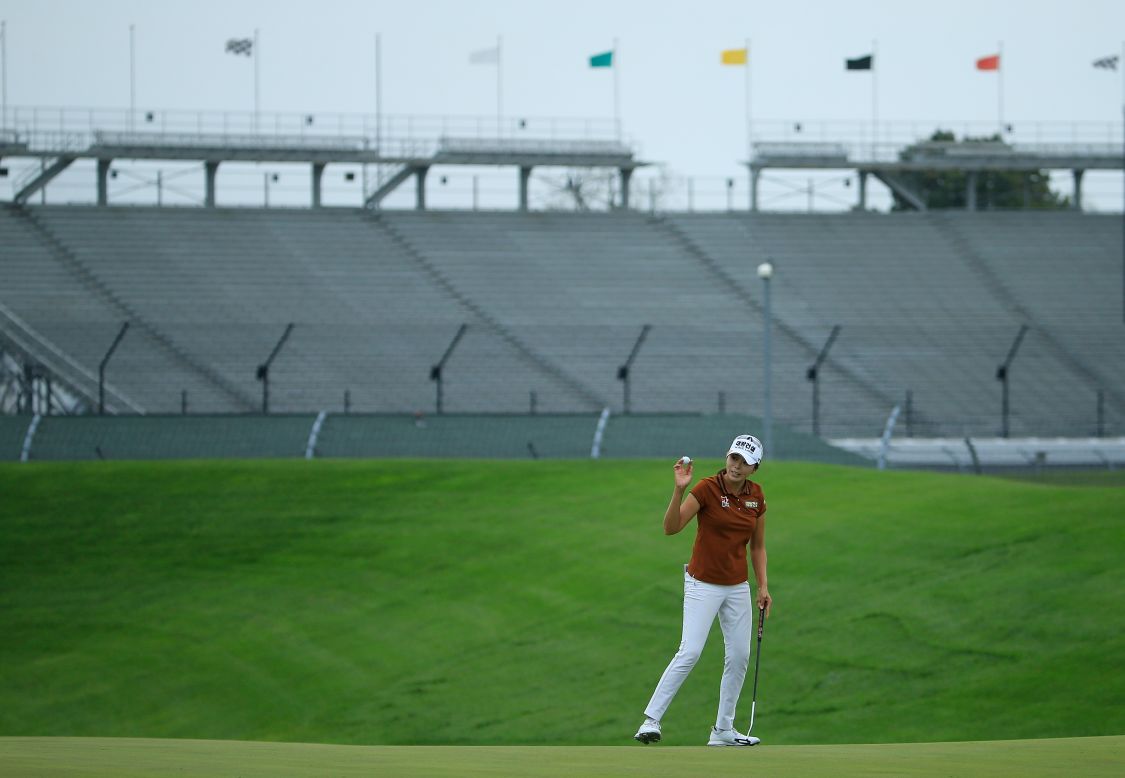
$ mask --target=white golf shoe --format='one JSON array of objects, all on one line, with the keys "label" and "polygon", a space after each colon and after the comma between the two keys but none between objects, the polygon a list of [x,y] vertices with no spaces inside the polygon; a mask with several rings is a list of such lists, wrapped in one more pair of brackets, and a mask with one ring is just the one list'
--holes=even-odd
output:
[{"label": "white golf shoe", "polygon": [[661,740],[661,729],[659,721],[646,717],[645,721],[640,727],[634,737],[635,740],[645,744],[654,743]]},{"label": "white golf shoe", "polygon": [[710,736],[708,743],[709,746],[753,746],[760,743],[760,739],[756,737],[742,734],[733,729],[727,730],[719,730],[713,727]]}]

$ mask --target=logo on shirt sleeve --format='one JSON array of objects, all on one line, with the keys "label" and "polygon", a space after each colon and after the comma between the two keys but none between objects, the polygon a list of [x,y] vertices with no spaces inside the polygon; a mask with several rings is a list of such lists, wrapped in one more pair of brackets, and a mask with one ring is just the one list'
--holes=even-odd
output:
[{"label": "logo on shirt sleeve", "polygon": [[759,509],[759,501],[755,500],[745,500],[745,506],[750,509]]}]

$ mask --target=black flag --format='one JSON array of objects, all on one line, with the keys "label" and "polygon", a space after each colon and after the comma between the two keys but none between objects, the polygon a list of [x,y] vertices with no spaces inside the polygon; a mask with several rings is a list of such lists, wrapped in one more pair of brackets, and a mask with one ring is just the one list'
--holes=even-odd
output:
[{"label": "black flag", "polygon": [[846,59],[846,70],[873,70],[873,55],[866,55],[866,56],[850,59]]},{"label": "black flag", "polygon": [[227,40],[225,48],[225,52],[239,55],[252,56],[253,40],[248,38],[240,39],[232,39]]}]

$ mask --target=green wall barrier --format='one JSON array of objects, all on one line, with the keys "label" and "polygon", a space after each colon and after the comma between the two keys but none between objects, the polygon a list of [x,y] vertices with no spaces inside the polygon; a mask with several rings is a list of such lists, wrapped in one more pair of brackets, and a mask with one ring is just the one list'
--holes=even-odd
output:
[{"label": "green wall barrier", "polygon": [[[590,458],[599,420],[599,414],[467,415],[416,416],[400,414],[327,415],[316,437],[313,455],[319,458],[477,458],[528,459]],[[288,415],[50,416],[41,418],[31,449],[31,461],[100,459],[127,460],[194,458],[304,458],[317,417],[313,414]],[[601,439],[600,456],[607,458],[674,458],[686,454],[694,458],[721,459],[734,436],[746,433],[764,437],[760,419],[743,415],[648,414],[609,417]],[[767,457],[859,465],[870,463],[811,436],[775,426],[773,451],[767,451]],[[18,461],[30,417],[0,417],[0,458]]]}]

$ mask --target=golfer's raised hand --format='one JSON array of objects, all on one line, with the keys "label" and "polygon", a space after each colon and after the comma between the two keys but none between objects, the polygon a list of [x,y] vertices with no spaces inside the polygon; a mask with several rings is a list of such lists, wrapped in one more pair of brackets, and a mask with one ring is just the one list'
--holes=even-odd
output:
[{"label": "golfer's raised hand", "polygon": [[693,463],[690,462],[686,465],[683,464],[682,460],[678,460],[674,466],[674,474],[675,484],[678,488],[685,489],[690,485],[692,479]]}]

